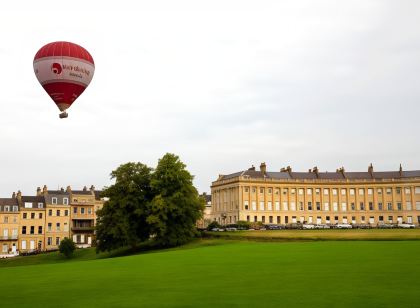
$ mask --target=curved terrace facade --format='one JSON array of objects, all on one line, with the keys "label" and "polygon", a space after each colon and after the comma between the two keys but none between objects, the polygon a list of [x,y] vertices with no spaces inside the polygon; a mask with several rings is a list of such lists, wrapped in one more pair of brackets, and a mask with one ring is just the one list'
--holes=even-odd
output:
[{"label": "curved terrace facade", "polygon": [[399,224],[404,223],[412,223],[418,225],[420,221],[420,170],[410,171],[403,171],[401,165],[398,171],[374,171],[372,164],[368,167],[368,172],[347,172],[344,168],[340,168],[333,172],[320,172],[316,166],[307,172],[295,172],[289,167],[283,168],[278,172],[267,172],[266,164],[262,163],[258,171],[254,166],[246,170],[226,175],[219,175],[218,179],[212,183],[212,213],[215,220],[222,224],[234,223],[238,221],[261,222],[267,224],[288,224],[292,223],[335,224],[340,223],[377,225],[383,223]]}]

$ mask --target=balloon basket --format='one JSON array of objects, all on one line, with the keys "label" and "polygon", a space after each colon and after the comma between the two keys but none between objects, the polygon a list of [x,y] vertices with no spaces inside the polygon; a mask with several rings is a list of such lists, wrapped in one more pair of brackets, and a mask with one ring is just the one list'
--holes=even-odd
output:
[{"label": "balloon basket", "polygon": [[59,114],[59,118],[61,119],[66,118],[68,117],[68,113],[67,112],[63,112]]}]

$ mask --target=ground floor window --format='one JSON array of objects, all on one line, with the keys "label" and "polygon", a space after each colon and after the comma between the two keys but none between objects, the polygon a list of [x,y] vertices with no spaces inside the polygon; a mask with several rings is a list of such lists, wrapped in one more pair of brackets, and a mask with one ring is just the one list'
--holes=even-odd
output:
[{"label": "ground floor window", "polygon": [[5,253],[9,252],[8,251],[8,244],[3,244],[2,248],[2,252]]},{"label": "ground floor window", "polygon": [[26,249],[26,241],[24,240],[22,241],[21,242],[21,249]]},{"label": "ground floor window", "polygon": [[265,223],[265,216],[262,216],[262,223]]},{"label": "ground floor window", "polygon": [[277,216],[277,224],[280,224],[281,222],[281,217],[279,216]]},{"label": "ground floor window", "polygon": [[254,216],[254,222],[257,222],[257,216]]},{"label": "ground floor window", "polygon": [[269,216],[269,223],[272,224],[273,222],[273,216]]},{"label": "ground floor window", "polygon": [[52,237],[48,237],[47,240],[47,245],[50,245],[48,246],[52,245]]},{"label": "ground floor window", "polygon": [[247,216],[247,222],[251,221],[250,220],[250,216],[248,214]]}]

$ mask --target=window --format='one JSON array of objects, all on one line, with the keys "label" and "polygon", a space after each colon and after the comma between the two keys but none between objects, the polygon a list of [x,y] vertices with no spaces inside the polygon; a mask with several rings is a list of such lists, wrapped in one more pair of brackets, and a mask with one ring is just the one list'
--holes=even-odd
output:
[{"label": "window", "polygon": [[323,189],[323,194],[325,195],[329,195],[329,189]]},{"label": "window", "polygon": [[342,204],[342,211],[347,211],[347,205],[344,201]]},{"label": "window", "polygon": [[364,203],[362,202],[360,202],[359,206],[360,204],[360,210],[364,211],[365,210]]},{"label": "window", "polygon": [[43,208],[44,207],[42,202],[38,203],[38,208]]},{"label": "window", "polygon": [[374,223],[374,216],[370,216],[369,219],[369,223],[372,224]]},{"label": "window", "polygon": [[296,189],[294,188],[291,189],[291,194],[294,195],[296,194]]},{"label": "window", "polygon": [[368,195],[373,195],[373,189],[372,188],[368,188]]},{"label": "window", "polygon": [[388,195],[392,194],[392,188],[388,188],[387,187],[386,192]]},{"label": "window", "polygon": [[402,204],[403,203],[399,202],[397,204],[397,210],[401,211],[402,209]]},{"label": "window", "polygon": [[47,245],[52,245],[52,237],[48,237],[47,240]]},{"label": "window", "polygon": [[18,210],[18,206],[13,206],[13,212],[17,212]]},{"label": "window", "polygon": [[257,216],[254,216],[254,222],[257,222]]},{"label": "window", "polygon": [[[244,189],[247,194],[249,191],[249,187],[245,187]],[[64,200],[63,198],[63,202],[64,204]],[[65,197],[65,199],[66,199],[66,198]]]},{"label": "window", "polygon": [[316,208],[318,212],[319,210],[320,212],[321,208],[320,202],[316,202]]},{"label": "window", "polygon": [[337,195],[338,192],[337,189],[332,189],[332,193],[333,195]]},{"label": "window", "polygon": [[380,203],[378,203],[378,210],[383,210],[383,205],[380,201]]},{"label": "window", "polygon": [[43,230],[42,226],[38,226],[38,234],[42,234],[42,228]]},{"label": "window", "polygon": [[50,233],[52,230],[52,223],[48,223],[47,228],[49,229],[47,229]]},{"label": "window", "polygon": [[299,202],[299,210],[302,211],[304,210],[304,206],[303,202]]},{"label": "window", "polygon": [[52,204],[57,204],[57,198],[56,197],[52,197]]},{"label": "window", "polygon": [[48,214],[50,216],[52,216],[52,209],[49,209]]},{"label": "window", "polygon": [[359,195],[364,195],[364,189],[362,188],[361,187],[358,191]]},{"label": "window", "polygon": [[26,226],[22,226],[22,234],[26,234]]},{"label": "window", "polygon": [[65,210],[64,213],[65,216],[68,216],[69,215],[69,211],[67,210]]},{"label": "window", "polygon": [[74,206],[73,211],[74,212],[72,213],[77,214],[78,211],[76,206],[75,208]]},{"label": "window", "polygon": [[361,222],[364,223],[365,221],[365,216],[361,216]]},{"label": "window", "polygon": [[280,224],[281,222],[281,217],[279,216],[277,216],[277,224]]},{"label": "window", "polygon": [[61,228],[60,223],[56,223],[56,229],[57,231],[61,231]]},{"label": "window", "polygon": [[245,210],[249,210],[249,202],[248,201],[244,201],[244,206]]},{"label": "window", "polygon": [[[286,188],[282,190],[283,195],[287,195],[288,191],[288,189]],[[293,188],[292,191],[293,193]]]},{"label": "window", "polygon": [[38,215],[39,219],[42,219],[43,217],[43,213],[39,213]]},{"label": "window", "polygon": [[63,198],[63,203],[64,205],[68,205],[69,203],[69,199],[67,198]]},{"label": "window", "polygon": [[34,230],[34,226],[31,226],[30,229],[30,234],[34,234],[35,233]]},{"label": "window", "polygon": [[24,205],[25,208],[32,208],[32,202],[25,202]]},{"label": "window", "polygon": [[269,216],[269,223],[272,224],[273,222],[273,216]]},{"label": "window", "polygon": [[374,202],[369,202],[369,210],[372,211],[374,210],[373,203]]},{"label": "window", "polygon": [[378,195],[382,195],[382,188],[378,188],[377,191]]},{"label": "window", "polygon": [[60,237],[56,237],[56,245],[59,245],[60,243]]},{"label": "window", "polygon": [[330,221],[330,216],[326,216],[326,223],[329,223]]},{"label": "window", "polygon": [[262,223],[265,223],[265,216],[262,216]]},{"label": "window", "polygon": [[333,211],[338,211],[338,203],[337,202],[333,202]]},{"label": "window", "polygon": [[[86,209],[88,210],[88,214],[92,214],[92,208],[91,208]],[[270,201],[269,203],[271,203]]]},{"label": "window", "polygon": [[324,211],[329,211],[329,204],[330,203],[326,202],[324,204]]},{"label": "window", "polygon": [[308,202],[308,210],[312,210],[312,202]]},{"label": "window", "polygon": [[252,193],[256,193],[256,187],[252,187]]},{"label": "window", "polygon": [[420,187],[415,187],[415,194],[420,194]]},{"label": "window", "polygon": [[256,202],[254,201],[252,201],[252,210],[254,210],[255,212],[256,208]]},{"label": "window", "polygon": [[346,194],[346,189],[341,189],[341,195],[345,196]]},{"label": "window", "polygon": [[413,221],[412,220],[412,216],[407,216],[407,221],[410,225]]},{"label": "window", "polygon": [[35,219],[35,213],[31,213],[31,219]]},{"label": "window", "polygon": [[416,201],[416,210],[418,210],[419,212],[420,208],[420,201]]},{"label": "window", "polygon": [[59,210],[56,211],[56,216],[60,216],[61,215],[61,211]]},{"label": "window", "polygon": [[272,194],[272,188],[268,188],[268,194]]},{"label": "window", "polygon": [[393,210],[392,203],[388,202],[387,205],[387,209],[389,210]]},{"label": "window", "polygon": [[260,193],[263,194],[264,192],[264,188],[260,188]]},{"label": "window", "polygon": [[379,221],[382,222],[383,220],[383,216],[379,216]]},{"label": "window", "polygon": [[393,216],[388,216],[388,220],[391,224],[393,221]]},{"label": "window", "polygon": [[250,222],[250,217],[251,216],[247,215],[247,222]]},{"label": "window", "polygon": [[353,201],[351,204],[351,210],[353,211],[357,210],[355,208],[355,204]]},{"label": "window", "polygon": [[22,241],[21,242],[21,247],[24,251],[26,248],[26,241],[24,240]]},{"label": "window", "polygon": [[339,216],[334,216],[335,223],[336,222],[337,222],[339,218],[337,217]]},{"label": "window", "polygon": [[8,216],[4,216],[4,223],[8,223]]},{"label": "window", "polygon": [[[259,210],[264,210],[264,201],[260,201],[259,206]],[[83,210],[82,213],[84,213],[84,208],[81,209]]]},{"label": "window", "polygon": [[410,210],[412,210],[412,206],[411,202],[407,201],[406,204],[406,210],[412,211]]},{"label": "window", "polygon": [[350,195],[355,195],[355,189],[350,189],[349,191]]},{"label": "window", "polygon": [[[273,202],[269,201],[267,203],[268,210],[271,211],[272,211],[272,203]],[[90,208],[87,210],[91,212],[91,208]]]},{"label": "window", "polygon": [[81,214],[85,214],[85,208],[82,207],[81,210]]},{"label": "window", "polygon": [[307,195],[312,195],[312,190],[313,189],[309,188],[307,190]]},{"label": "window", "polygon": [[296,203],[294,202],[290,202],[290,210],[292,211],[296,211]]},{"label": "window", "polygon": [[[65,232],[69,231],[68,223],[64,223],[64,231],[67,231]],[[249,216],[247,216],[248,218],[249,220]]]},{"label": "window", "polygon": [[320,193],[320,189],[318,188],[315,189],[316,195],[319,195]]},{"label": "window", "polygon": [[299,189],[298,193],[299,191],[299,195],[303,195],[304,193],[304,189],[300,188],[302,189]]},{"label": "window", "polygon": [[275,210],[278,211],[280,210],[280,202],[276,201],[275,204]]},{"label": "window", "polygon": [[401,194],[401,188],[399,187],[396,188],[396,193],[399,194]]},{"label": "window", "polygon": [[288,209],[288,203],[287,202],[283,202],[283,208],[286,212]]},{"label": "window", "polygon": [[280,194],[280,189],[275,189],[275,194],[278,195]]},{"label": "window", "polygon": [[405,194],[411,194],[411,190],[410,187],[405,187]]}]

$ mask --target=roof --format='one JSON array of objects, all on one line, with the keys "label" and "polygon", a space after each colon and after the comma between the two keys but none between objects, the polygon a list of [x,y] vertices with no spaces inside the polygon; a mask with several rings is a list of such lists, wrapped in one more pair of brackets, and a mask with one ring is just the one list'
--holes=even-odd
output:
[{"label": "roof", "polygon": [[22,196],[21,198],[22,202],[40,202],[45,203],[45,199],[44,196]]},{"label": "roof", "polygon": [[71,192],[72,194],[83,195],[92,195],[92,192],[89,190],[72,190]]},{"label": "roof", "polygon": [[101,195],[103,191],[101,190],[95,190],[94,192],[95,196],[95,200],[99,200],[101,199]]},{"label": "roof", "polygon": [[0,206],[7,205],[18,205],[18,200],[15,198],[0,198]]},{"label": "roof", "polygon": [[275,172],[264,172],[255,170],[252,168],[250,169],[225,175],[220,175],[218,180],[224,180],[242,176],[252,178],[265,178],[283,180],[295,179],[298,180],[314,180],[318,179],[325,180],[343,180],[348,179],[352,180],[391,179],[400,179],[420,177],[420,170],[404,171],[383,171],[375,172],[377,171],[369,172],[322,172],[316,173],[312,171],[310,172],[289,172],[285,171]]},{"label": "roof", "polygon": [[65,191],[59,190],[48,190],[48,194],[51,195],[69,195],[69,193],[68,192],[64,190]]},{"label": "roof", "polygon": [[201,196],[204,197],[206,204],[210,202],[211,202],[211,195],[209,195],[204,192]]}]

